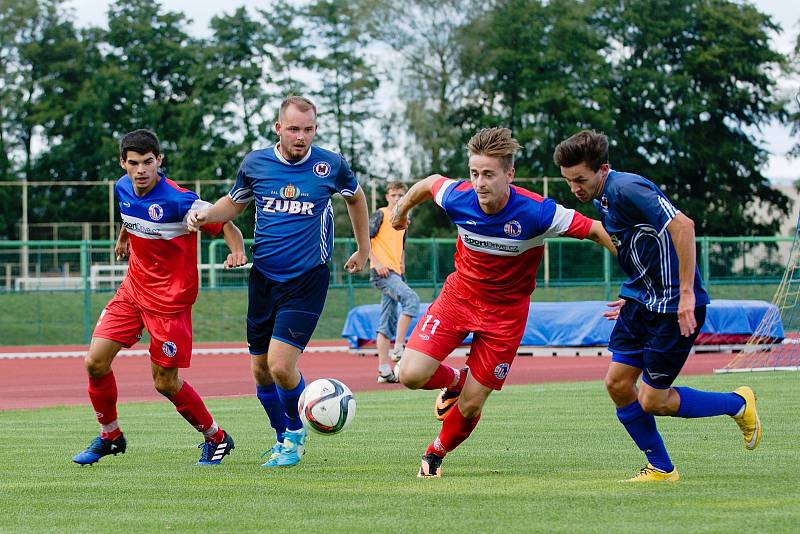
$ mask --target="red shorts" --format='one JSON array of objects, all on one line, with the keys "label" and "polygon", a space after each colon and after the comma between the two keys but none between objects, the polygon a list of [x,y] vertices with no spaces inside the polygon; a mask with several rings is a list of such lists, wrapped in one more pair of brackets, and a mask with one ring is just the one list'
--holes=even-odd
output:
[{"label": "red shorts", "polygon": [[491,389],[500,390],[514,360],[525,330],[529,307],[528,299],[505,305],[495,304],[481,301],[452,289],[446,283],[441,293],[419,320],[410,337],[407,347],[442,361],[472,332],[473,337],[467,362],[470,372],[479,383]]},{"label": "red shorts", "polygon": [[101,313],[94,330],[93,337],[106,339],[120,343],[128,348],[141,339],[142,329],[146,328],[151,337],[149,349],[151,361],[159,366],[167,368],[189,368],[192,348],[192,326],[190,305],[178,314],[168,316],[152,314],[140,308],[132,299],[122,286]]}]

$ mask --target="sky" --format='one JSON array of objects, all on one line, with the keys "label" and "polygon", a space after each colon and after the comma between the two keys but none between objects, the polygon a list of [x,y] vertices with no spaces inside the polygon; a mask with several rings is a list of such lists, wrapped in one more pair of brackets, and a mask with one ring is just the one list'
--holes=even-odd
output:
[{"label": "sky", "polygon": [[[789,160],[784,154],[796,143],[788,127],[774,124],[764,128],[758,135],[763,141],[763,145],[771,154],[768,164],[763,174],[776,183],[792,182],[800,178],[800,159]],[[232,12],[240,6],[245,6],[249,9],[263,6],[264,2],[257,0],[227,0],[223,3],[216,0],[159,0],[167,10],[183,12],[193,21],[189,32],[199,37],[209,36],[208,23],[214,15]],[[782,33],[771,36],[774,48],[783,53],[790,54],[800,29],[800,17],[796,3],[790,0],[755,0],[751,2],[762,12],[770,15],[783,29]],[[105,26],[106,22],[105,12],[111,0],[67,0],[66,5],[73,9],[79,26]],[[788,94],[800,92],[800,76],[780,79],[778,85],[780,90]]]}]

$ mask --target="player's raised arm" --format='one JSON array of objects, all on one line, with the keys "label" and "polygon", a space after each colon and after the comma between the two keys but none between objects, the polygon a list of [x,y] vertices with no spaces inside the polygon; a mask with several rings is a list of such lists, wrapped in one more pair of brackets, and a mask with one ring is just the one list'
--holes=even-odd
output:
[{"label": "player's raised arm", "polygon": [[440,175],[436,174],[428,177],[414,184],[397,203],[392,213],[391,222],[392,227],[398,230],[408,228],[408,214],[413,207],[425,201],[433,198],[433,184],[439,179],[444,178]]},{"label": "player's raised arm", "polygon": [[694,222],[688,217],[679,211],[666,227],[670,234],[674,245],[679,264],[678,268],[680,288],[678,308],[677,313],[681,334],[688,337],[696,330],[697,326],[695,315],[695,302],[694,281],[696,266],[696,258]]},{"label": "player's raised arm", "polygon": [[189,210],[187,218],[187,226],[190,231],[198,231],[200,227],[206,224],[218,222],[226,222],[232,220],[244,211],[248,203],[236,203],[227,195],[218,200],[215,204],[207,208],[196,210]]},{"label": "player's raised arm", "polygon": [[229,220],[223,227],[223,236],[230,252],[223,264],[225,269],[229,269],[246,265],[247,261],[247,256],[245,252],[244,240],[240,229]]},{"label": "player's raised arm", "polygon": [[609,250],[613,256],[617,256],[617,250],[612,241],[609,235],[602,225],[600,221],[596,220],[592,220],[592,224],[586,238],[595,242]]},{"label": "player's raised arm", "polygon": [[357,249],[348,260],[345,265],[346,271],[350,273],[359,272],[363,269],[369,257],[370,251],[369,220],[366,197],[361,186],[353,195],[344,197],[346,201],[348,213],[353,229],[357,245]]}]

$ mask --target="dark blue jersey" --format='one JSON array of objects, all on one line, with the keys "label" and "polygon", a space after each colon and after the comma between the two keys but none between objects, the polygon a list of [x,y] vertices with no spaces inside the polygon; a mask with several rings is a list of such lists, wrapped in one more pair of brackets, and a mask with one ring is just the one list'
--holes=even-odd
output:
[{"label": "dark blue jersey", "polygon": [[242,162],[229,196],[236,203],[247,203],[255,198],[255,220],[253,266],[270,279],[281,282],[297,277],[330,260],[333,249],[334,224],[332,196],[337,193],[347,197],[355,194],[359,185],[348,164],[341,155],[312,145],[305,157],[298,162],[289,162],[280,153],[278,145],[248,153]]},{"label": "dark blue jersey", "polygon": [[[620,293],[621,298],[636,300],[652,311],[660,313],[677,312],[680,289],[678,257],[670,234],[665,228],[679,212],[657,186],[642,176],[611,170],[599,199],[594,199],[594,205],[600,213],[602,223],[618,250],[618,261],[629,278],[622,286]],[[708,304],[710,299],[702,284],[699,271],[695,265],[694,285],[696,306]]]}]

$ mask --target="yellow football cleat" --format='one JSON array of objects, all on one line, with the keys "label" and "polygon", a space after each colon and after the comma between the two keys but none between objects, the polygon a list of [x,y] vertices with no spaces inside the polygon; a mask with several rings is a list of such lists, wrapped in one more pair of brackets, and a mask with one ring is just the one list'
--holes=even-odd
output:
[{"label": "yellow football cleat", "polygon": [[670,472],[665,472],[655,469],[649,462],[646,467],[642,468],[637,475],[623,481],[624,482],[672,482],[677,481],[681,478],[675,468]]},{"label": "yellow football cleat", "polygon": [[753,450],[759,445],[762,435],[762,425],[756,409],[756,396],[753,390],[748,386],[741,386],[733,391],[745,400],[745,406],[744,410],[740,416],[732,416],[742,432],[745,448],[749,450]]}]

